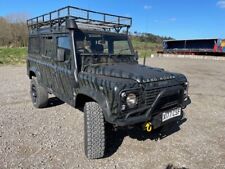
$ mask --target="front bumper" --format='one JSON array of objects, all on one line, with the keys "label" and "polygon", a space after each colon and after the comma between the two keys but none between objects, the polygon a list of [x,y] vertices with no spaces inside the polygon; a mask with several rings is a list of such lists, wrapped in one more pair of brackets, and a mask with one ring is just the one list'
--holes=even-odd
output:
[{"label": "front bumper", "polygon": [[[149,121],[153,124],[153,128],[159,127],[160,126],[162,122],[158,119],[161,119],[161,114],[160,112],[155,114],[154,112],[158,110],[155,110],[155,109],[159,103],[162,98],[170,95],[180,90],[182,91],[184,89],[180,86],[175,86],[166,89],[160,92],[153,104],[151,106],[140,108],[136,110],[134,110],[128,113],[124,118],[115,120],[114,124],[115,124],[118,126],[125,126],[137,124],[147,122],[145,121]],[[185,109],[187,105],[191,103],[191,101],[189,97],[185,98],[182,97],[180,103],[179,107],[180,107],[183,109]],[[145,112],[140,115],[135,115],[137,114],[141,113],[139,112]],[[177,118],[176,118],[172,119],[171,120],[177,120]],[[182,115],[183,117],[183,112]]]}]

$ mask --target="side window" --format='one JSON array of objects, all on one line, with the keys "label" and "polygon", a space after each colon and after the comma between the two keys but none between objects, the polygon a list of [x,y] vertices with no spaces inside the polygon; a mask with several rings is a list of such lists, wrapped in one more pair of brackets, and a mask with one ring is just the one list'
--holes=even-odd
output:
[{"label": "side window", "polygon": [[54,48],[54,41],[52,36],[45,36],[47,37],[42,37],[41,40],[41,50],[42,48],[41,52],[42,56],[47,57],[52,57],[54,53],[53,54]]},{"label": "side window", "polygon": [[71,45],[70,38],[66,36],[60,36],[62,37],[57,37],[57,48],[60,48],[65,50],[65,60],[69,60],[70,59],[71,49]]},{"label": "side window", "polygon": [[70,41],[69,37],[63,36],[64,37],[60,37],[56,38],[58,39],[58,47],[65,49],[69,49],[70,51],[71,48]]},{"label": "side window", "polygon": [[40,44],[39,41],[39,37],[30,37],[29,40],[29,53],[34,54],[39,54],[40,45],[39,47]]}]

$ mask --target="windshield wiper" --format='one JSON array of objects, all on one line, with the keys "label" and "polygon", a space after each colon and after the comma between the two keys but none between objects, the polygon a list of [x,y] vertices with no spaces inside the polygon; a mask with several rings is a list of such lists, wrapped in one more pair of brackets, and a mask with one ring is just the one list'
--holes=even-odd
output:
[{"label": "windshield wiper", "polygon": [[131,55],[129,54],[122,54],[123,51],[130,50],[129,48],[125,48],[127,49],[123,49],[119,50],[118,55]]}]

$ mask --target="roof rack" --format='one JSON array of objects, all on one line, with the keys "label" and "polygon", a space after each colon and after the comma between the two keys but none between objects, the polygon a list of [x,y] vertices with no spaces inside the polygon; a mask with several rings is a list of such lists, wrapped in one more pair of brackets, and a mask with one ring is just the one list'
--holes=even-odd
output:
[{"label": "roof rack", "polygon": [[51,27],[59,27],[65,23],[68,19],[74,19],[78,26],[81,25],[98,29],[102,29],[106,31],[115,31],[118,33],[124,28],[125,28],[127,33],[132,24],[132,18],[128,17],[121,16],[104,13],[89,10],[83,9],[76,7],[68,6],[63,8],[62,8],[43,15],[27,20],[28,29],[31,31],[38,30],[41,28]]}]

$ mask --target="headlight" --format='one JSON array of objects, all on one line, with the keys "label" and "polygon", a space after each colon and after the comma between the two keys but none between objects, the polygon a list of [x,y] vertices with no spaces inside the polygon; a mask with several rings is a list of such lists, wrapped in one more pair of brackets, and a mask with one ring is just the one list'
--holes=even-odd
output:
[{"label": "headlight", "polygon": [[135,94],[131,93],[129,94],[128,94],[126,99],[126,103],[129,108],[133,108],[136,107],[137,103],[137,96]]},{"label": "headlight", "polygon": [[188,96],[189,84],[189,82],[187,82],[185,83],[184,96],[187,97]]}]

